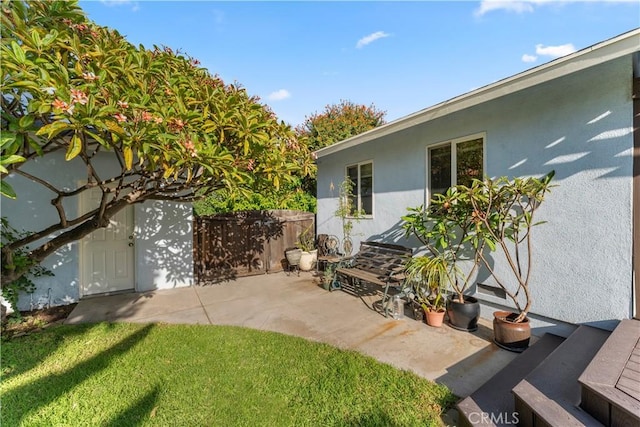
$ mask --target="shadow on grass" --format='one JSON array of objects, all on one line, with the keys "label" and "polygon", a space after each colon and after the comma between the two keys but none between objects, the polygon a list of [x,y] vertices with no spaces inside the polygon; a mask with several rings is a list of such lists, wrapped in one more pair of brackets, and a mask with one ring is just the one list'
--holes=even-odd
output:
[{"label": "shadow on grass", "polygon": [[145,395],[127,409],[123,411],[107,423],[102,426],[107,427],[116,427],[136,425],[141,425],[146,420],[154,416],[153,412],[157,402],[159,393],[159,389],[157,385]]},{"label": "shadow on grass", "polygon": [[61,373],[46,376],[6,392],[2,397],[2,425],[20,425],[22,420],[30,413],[36,412],[40,408],[49,404],[70,391],[89,378],[109,367],[113,359],[127,352],[146,337],[154,325],[150,323],[138,331],[124,338],[110,348],[99,353],[89,359],[74,366]]},{"label": "shadow on grass", "polygon": [[[33,332],[25,336],[15,337],[2,341],[2,374],[4,378],[17,376],[27,372],[40,364],[58,350],[69,338],[87,333],[98,325],[86,325],[71,327],[64,325],[53,326],[45,331],[41,331]],[[29,340],[29,346],[26,346],[23,341]]]}]

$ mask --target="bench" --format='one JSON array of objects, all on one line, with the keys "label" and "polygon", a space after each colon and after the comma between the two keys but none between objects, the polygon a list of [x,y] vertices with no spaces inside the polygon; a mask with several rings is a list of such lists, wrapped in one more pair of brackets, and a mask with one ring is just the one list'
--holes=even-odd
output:
[{"label": "bench", "polygon": [[354,256],[344,259],[340,267],[336,269],[336,274],[358,280],[382,286],[384,287],[384,293],[382,301],[383,313],[386,317],[389,310],[389,299],[388,290],[390,286],[397,286],[402,284],[404,280],[404,273],[405,265],[412,256],[413,250],[404,246],[370,241],[366,241],[361,243],[359,252]]}]

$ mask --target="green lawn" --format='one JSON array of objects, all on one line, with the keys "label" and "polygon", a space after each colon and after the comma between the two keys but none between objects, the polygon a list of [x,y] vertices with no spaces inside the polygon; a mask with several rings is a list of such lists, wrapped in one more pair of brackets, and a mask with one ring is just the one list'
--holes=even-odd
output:
[{"label": "green lawn", "polygon": [[2,381],[0,387],[2,426],[132,426],[136,425],[215,426],[406,426],[440,425],[440,411],[455,399],[447,389],[359,354],[285,335],[233,327],[168,325],[99,324],[53,327],[42,332],[3,342],[1,348]]}]

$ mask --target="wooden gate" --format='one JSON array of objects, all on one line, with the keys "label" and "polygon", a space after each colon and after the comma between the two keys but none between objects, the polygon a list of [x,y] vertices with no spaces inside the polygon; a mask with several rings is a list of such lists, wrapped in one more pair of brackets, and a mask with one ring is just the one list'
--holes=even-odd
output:
[{"label": "wooden gate", "polygon": [[195,275],[197,283],[215,283],[239,277],[278,271],[282,271],[285,265],[284,250],[295,245],[299,235],[306,229],[310,227],[313,235],[315,231],[315,214],[306,212],[285,210],[243,212],[205,217],[194,217],[194,253]]}]

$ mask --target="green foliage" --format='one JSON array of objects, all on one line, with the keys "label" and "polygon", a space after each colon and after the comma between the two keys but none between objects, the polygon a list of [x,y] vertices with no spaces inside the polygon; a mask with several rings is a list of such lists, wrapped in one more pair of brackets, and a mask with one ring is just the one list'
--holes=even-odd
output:
[{"label": "green foliage", "polygon": [[304,251],[309,252],[315,249],[315,235],[313,227],[314,227],[314,223],[312,223],[303,230],[300,234],[297,239],[296,246]]},{"label": "green foliage", "polygon": [[327,105],[321,113],[315,113],[305,118],[304,122],[296,128],[296,134],[305,140],[310,150],[314,151],[367,131],[385,123],[384,119],[386,112],[378,110],[373,104],[369,106],[355,104],[350,101],[342,100],[339,104]]},{"label": "green foliage", "polygon": [[4,2],[2,19],[3,101],[3,136],[8,140],[3,146],[3,155],[44,153],[46,148],[64,148],[68,161],[80,155],[89,155],[96,149],[116,150],[125,169],[138,173],[159,173],[165,185],[173,186],[176,181],[192,184],[202,189],[233,187],[265,181],[277,188],[294,171],[310,171],[309,156],[303,145],[298,144],[291,129],[277,120],[271,111],[236,85],[227,85],[218,77],[199,67],[197,60],[182,56],[170,49],[134,47],[116,32],[96,25],[86,19],[75,2]]},{"label": "green foliage", "polygon": [[440,311],[444,310],[446,303],[445,295],[447,290],[453,283],[452,277],[461,273],[456,265],[451,263],[446,257],[448,253],[444,253],[434,257],[424,256],[418,256],[411,259],[406,265],[405,270],[407,280],[411,283],[416,299],[421,305],[425,311]]},{"label": "green foliage", "polygon": [[[468,203],[469,220],[475,225],[467,239],[473,244],[479,258],[498,284],[512,300],[519,314],[513,321],[517,322],[523,321],[530,309],[532,301],[529,286],[530,275],[532,270],[533,250],[531,243],[532,228],[544,222],[534,222],[534,216],[550,189],[555,170],[540,178],[533,177],[509,179],[505,177],[494,179],[474,180],[470,187],[460,186],[459,191],[465,193]],[[497,251],[503,255],[509,267],[510,274],[508,278],[501,277],[493,267],[492,263],[481,249],[485,245],[492,251]]]},{"label": "green foliage", "polygon": [[[12,253],[12,257],[2,264],[2,275],[7,274],[13,270],[20,269],[27,272],[15,280],[2,287],[2,295],[10,304],[15,313],[19,318],[19,312],[17,308],[18,297],[20,292],[31,293],[36,289],[32,279],[36,277],[47,276],[53,276],[52,272],[46,268],[38,264],[34,264],[28,255],[28,247],[24,247]],[[7,218],[3,217],[0,220],[0,233],[1,237],[0,248],[18,240],[28,234],[26,231],[18,231],[9,224]]]},{"label": "green foliage", "polygon": [[455,397],[446,387],[352,351],[341,350],[328,345],[282,334],[229,326],[111,324],[103,323],[92,325],[66,325],[50,327],[40,333],[13,339],[2,344],[1,420],[3,426],[58,426],[69,425],[132,426],[200,426],[204,425],[233,426],[439,426],[441,413],[455,402]]},{"label": "green foliage", "polygon": [[358,220],[365,216],[363,211],[356,209],[356,205],[354,202],[355,197],[353,193],[353,188],[354,184],[349,177],[345,177],[339,186],[338,201],[338,206],[334,212],[334,216],[338,217],[341,221],[343,233],[343,249],[345,254],[349,255],[353,249],[352,246],[351,235],[355,221],[360,221]]},{"label": "green foliage", "polygon": [[324,270],[323,275],[323,286],[325,290],[330,290],[332,284],[335,279],[335,271],[337,268],[337,264],[335,263],[327,263]]},{"label": "green foliage", "polygon": [[[0,158],[0,173],[4,175],[8,173],[7,167],[10,165],[23,162],[26,160],[24,157],[18,155],[12,154],[3,154]],[[15,192],[11,186],[5,181],[0,181],[0,195],[4,196],[8,198],[15,199],[17,196]],[[10,144],[14,142],[11,134],[7,135],[3,134],[1,138],[0,144],[0,148],[6,144]]]},{"label": "green foliage", "polygon": [[246,195],[240,194],[233,194],[226,190],[221,190],[214,193],[201,200],[194,202],[194,211],[197,216],[206,216],[224,213],[248,211],[256,211],[280,209],[296,210],[315,213],[317,208],[316,198],[301,189],[289,186],[276,192],[252,192]]},{"label": "green foliage", "polygon": [[[409,214],[402,217],[406,237],[414,236],[420,240],[435,259],[439,258],[448,261],[452,287],[461,302],[464,291],[468,288],[470,279],[480,263],[486,267],[497,283],[511,299],[519,313],[516,322],[523,320],[531,306],[529,283],[533,257],[531,242],[532,227],[543,223],[534,221],[534,215],[550,189],[554,171],[542,177],[514,178],[501,177],[496,179],[473,180],[470,186],[460,185],[451,188],[444,194],[438,194],[433,197],[428,208],[409,208]],[[485,249],[500,252],[505,258],[511,273],[508,280],[498,275]],[[458,263],[465,258],[474,262],[467,276],[458,275]]]},{"label": "green foliage", "polygon": [[[17,196],[5,180],[7,173],[19,173],[35,185],[42,185],[54,195],[50,203],[61,221],[36,232],[44,243],[29,252],[34,261],[39,262],[58,248],[109,224],[109,218],[127,205],[148,200],[192,201],[221,190],[234,197],[253,191],[288,188],[314,172],[315,166],[306,144],[300,142],[291,127],[278,119],[271,110],[237,84],[227,84],[198,65],[198,61],[168,47],[147,48],[130,44],[117,32],[89,21],[75,1],[2,1],[0,54],[2,66],[1,135],[2,195],[9,197]],[[57,188],[45,171],[31,167],[28,174],[21,168],[38,157],[62,156],[68,161],[81,162],[87,176],[77,176],[77,188]],[[103,194],[98,204],[73,217],[64,211],[65,206],[78,204],[72,198],[97,187]],[[109,175],[93,162],[110,158],[119,168]],[[3,259],[29,242],[30,236],[3,248]]]},{"label": "green foliage", "polygon": [[[426,248],[431,258],[445,260],[449,263],[449,284],[459,300],[463,302],[463,295],[471,284],[470,280],[477,270],[479,259],[468,242],[471,231],[474,225],[470,218],[467,194],[454,187],[448,189],[445,194],[437,194],[431,199],[429,207],[425,210],[424,206],[408,208],[409,213],[402,217],[402,226],[405,231],[405,237],[415,236]],[[471,261],[472,265],[467,274],[463,274],[459,263]],[[481,244],[477,247],[482,250]]]}]

